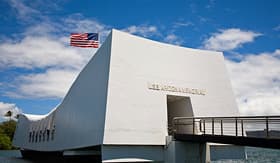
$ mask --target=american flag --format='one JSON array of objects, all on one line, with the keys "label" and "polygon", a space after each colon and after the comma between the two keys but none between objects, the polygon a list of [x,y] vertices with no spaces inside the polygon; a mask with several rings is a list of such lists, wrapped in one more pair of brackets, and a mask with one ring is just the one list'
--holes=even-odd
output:
[{"label": "american flag", "polygon": [[98,33],[72,33],[70,37],[70,45],[73,46],[87,48],[98,48],[99,46]]}]

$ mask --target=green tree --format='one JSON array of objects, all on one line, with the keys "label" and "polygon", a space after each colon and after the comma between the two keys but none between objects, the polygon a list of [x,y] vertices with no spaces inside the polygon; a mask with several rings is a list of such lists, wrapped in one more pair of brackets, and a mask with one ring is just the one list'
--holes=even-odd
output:
[{"label": "green tree", "polygon": [[6,150],[13,149],[12,144],[13,136],[15,131],[16,125],[16,121],[12,120],[8,120],[10,121],[7,121],[0,123],[0,150],[4,150],[4,149]]},{"label": "green tree", "polygon": [[16,125],[16,121],[12,120],[8,121],[6,121],[1,123],[0,126],[0,127],[3,131],[5,135],[7,135],[10,139],[11,141],[13,138],[13,136],[15,131]]},{"label": "green tree", "polygon": [[3,134],[0,134],[0,150],[8,150],[12,149],[12,144],[10,139],[7,135]]}]

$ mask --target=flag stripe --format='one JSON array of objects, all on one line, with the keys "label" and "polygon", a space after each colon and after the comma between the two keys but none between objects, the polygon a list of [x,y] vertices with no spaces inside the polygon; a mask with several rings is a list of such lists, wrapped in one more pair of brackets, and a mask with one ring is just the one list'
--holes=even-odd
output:
[{"label": "flag stripe", "polygon": [[76,44],[72,44],[70,45],[76,46],[80,46],[85,47],[83,46],[88,47],[93,47],[94,46],[95,47],[99,45],[86,45]]},{"label": "flag stripe", "polygon": [[97,48],[99,47],[98,34],[96,33],[72,33],[70,37],[70,44],[71,46],[82,47],[86,48],[87,47]]},{"label": "flag stripe", "polygon": [[84,40],[72,39],[71,41],[86,42],[97,42],[99,41],[89,40]]},{"label": "flag stripe", "polygon": [[71,44],[72,46],[85,47],[98,47],[98,45],[79,45]]},{"label": "flag stripe", "polygon": [[98,47],[100,45],[88,45],[74,44],[70,44],[73,46],[86,47]]},{"label": "flag stripe", "polygon": [[75,42],[69,42],[72,44],[93,44],[98,45],[98,43],[91,43],[85,42],[87,43]]},{"label": "flag stripe", "polygon": [[88,44],[90,43],[84,44],[75,43],[71,43],[69,44],[76,45],[100,45],[98,44]]}]

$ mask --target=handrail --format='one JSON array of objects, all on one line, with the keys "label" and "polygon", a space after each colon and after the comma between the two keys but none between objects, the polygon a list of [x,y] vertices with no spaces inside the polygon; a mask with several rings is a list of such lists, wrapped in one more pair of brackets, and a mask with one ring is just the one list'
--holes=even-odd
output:
[{"label": "handrail", "polygon": [[174,117],[173,120],[176,119],[186,119],[193,118],[198,119],[213,118],[217,119],[224,118],[237,118],[241,119],[246,118],[250,119],[253,118],[263,118],[267,117],[272,118],[280,118],[280,116],[276,115],[278,116],[273,115],[271,116],[267,115],[269,116],[216,116],[214,117],[208,116],[192,117]]},{"label": "handrail", "polygon": [[254,137],[271,138],[275,138],[280,139],[280,116],[234,116],[230,117],[176,117],[173,119],[172,130],[173,134],[182,134],[203,135],[210,135],[231,136]]}]

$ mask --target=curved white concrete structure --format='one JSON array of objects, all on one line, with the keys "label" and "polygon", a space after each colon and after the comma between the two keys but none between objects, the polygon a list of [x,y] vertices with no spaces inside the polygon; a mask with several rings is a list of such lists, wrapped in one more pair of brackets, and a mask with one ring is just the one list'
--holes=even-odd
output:
[{"label": "curved white concrete structure", "polygon": [[[14,145],[23,149],[38,151],[62,151],[95,146],[101,146],[102,162],[111,162],[115,160],[160,160],[164,159],[164,148],[168,134],[168,128],[171,124],[172,118],[178,116],[239,116],[238,110],[227,74],[222,53],[210,51],[186,48],[161,43],[130,35],[113,29],[104,43],[81,72],[61,103],[46,116],[20,115],[13,143]],[[150,153],[141,153],[142,149]]]}]

